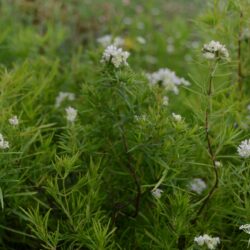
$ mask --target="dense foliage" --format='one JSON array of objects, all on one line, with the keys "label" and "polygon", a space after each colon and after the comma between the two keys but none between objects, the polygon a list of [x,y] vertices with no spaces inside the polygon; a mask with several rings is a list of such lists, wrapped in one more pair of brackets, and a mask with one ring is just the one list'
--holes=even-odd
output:
[{"label": "dense foliage", "polygon": [[250,4],[249,0],[177,1],[154,0],[150,1],[58,0],[2,0],[0,6],[0,101],[1,105],[0,128],[0,249],[94,249],[246,249],[250,232],[250,157]]}]

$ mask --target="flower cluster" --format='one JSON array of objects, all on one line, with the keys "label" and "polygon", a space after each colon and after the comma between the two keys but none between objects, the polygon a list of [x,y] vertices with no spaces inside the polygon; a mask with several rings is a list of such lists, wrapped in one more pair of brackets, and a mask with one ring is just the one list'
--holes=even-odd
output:
[{"label": "flower cluster", "polygon": [[[250,234],[250,224],[243,224],[245,225],[241,225],[239,228],[239,229],[244,231],[245,233]],[[248,248],[250,244],[250,238],[248,242]]]},{"label": "flower cluster", "polygon": [[0,132],[0,149],[5,149],[9,148],[9,142],[4,139],[2,134]]},{"label": "flower cluster", "polygon": [[246,158],[250,157],[250,139],[242,141],[240,145],[239,145],[237,149],[238,153],[241,157]]},{"label": "flower cluster", "polygon": [[197,194],[201,194],[207,187],[206,183],[201,179],[199,178],[194,178],[189,184],[189,186],[188,184],[190,190],[197,193]]},{"label": "flower cluster", "polygon": [[10,124],[10,125],[14,126],[18,126],[19,122],[19,121],[16,115],[12,117],[8,120]]},{"label": "flower cluster", "polygon": [[112,44],[119,47],[119,46],[123,46],[124,44],[124,39],[120,37],[116,37],[113,39],[114,38],[110,35],[105,35],[97,39],[97,42],[103,46],[104,47],[106,47]]},{"label": "flower cluster", "polygon": [[104,63],[111,63],[117,68],[124,65],[126,66],[128,65],[127,60],[129,56],[129,52],[125,51],[124,51],[120,48],[118,48],[114,45],[109,45],[105,50],[102,56],[101,62]]},{"label": "flower cluster", "polygon": [[246,224],[242,225],[238,228],[241,230],[242,230],[248,234],[250,234],[250,224]]},{"label": "flower cluster", "polygon": [[58,108],[59,108],[62,102],[67,99],[68,100],[72,101],[75,100],[75,96],[74,93],[66,92],[59,92],[59,94],[56,98],[55,107]]},{"label": "flower cluster", "polygon": [[211,60],[216,59],[221,59],[219,58],[225,59],[229,58],[229,54],[227,49],[226,48],[224,44],[223,46],[220,42],[216,41],[212,41],[209,43],[204,45],[202,50],[203,54],[203,56],[207,59]]},{"label": "flower cluster", "polygon": [[194,238],[194,242],[195,242],[200,246],[207,246],[208,249],[212,250],[216,248],[219,243],[220,245],[220,238],[218,237],[212,237],[206,234],[202,235],[204,236],[199,236]]},{"label": "flower cluster", "polygon": [[179,92],[178,86],[182,84],[186,86],[189,86],[190,84],[188,81],[183,78],[178,77],[175,72],[167,68],[162,68],[157,71],[150,74],[146,74],[147,77],[149,81],[152,86],[158,85],[164,87],[167,91],[171,91],[175,93],[176,94],[180,93]]},{"label": "flower cluster", "polygon": [[73,123],[75,121],[77,114],[77,110],[69,106],[70,107],[68,107],[65,109],[66,113],[66,118],[68,121]]},{"label": "flower cluster", "polygon": [[163,190],[156,188],[158,189],[155,189],[151,191],[152,195],[156,198],[161,198],[161,196],[163,192]]},{"label": "flower cluster", "polygon": [[172,113],[172,115],[173,119],[177,122],[181,122],[182,120],[182,116],[178,114]]}]

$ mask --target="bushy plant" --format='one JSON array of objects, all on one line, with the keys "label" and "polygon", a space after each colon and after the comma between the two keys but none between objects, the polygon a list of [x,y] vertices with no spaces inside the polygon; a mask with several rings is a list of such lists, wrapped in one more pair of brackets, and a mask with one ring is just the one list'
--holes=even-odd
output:
[{"label": "bushy plant", "polygon": [[[0,23],[0,102],[2,108],[0,138],[0,210],[1,249],[167,249],[246,249],[250,232],[249,193],[250,142],[249,95],[249,13],[250,5],[248,0],[226,1],[222,0],[208,1],[205,9],[199,1],[192,1],[193,5],[184,1],[82,1],[2,1]],[[185,14],[183,10],[189,11],[186,16],[174,18],[173,13]],[[200,13],[196,18],[193,13]]]}]

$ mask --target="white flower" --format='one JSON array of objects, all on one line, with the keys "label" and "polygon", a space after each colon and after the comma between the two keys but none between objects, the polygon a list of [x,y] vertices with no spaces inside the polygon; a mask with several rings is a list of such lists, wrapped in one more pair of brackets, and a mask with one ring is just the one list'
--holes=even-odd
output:
[{"label": "white flower", "polygon": [[164,106],[168,106],[169,102],[169,100],[168,96],[164,96],[163,99],[163,104]]},{"label": "white flower", "polygon": [[248,111],[250,111],[250,103],[247,107]]},{"label": "white flower", "polygon": [[170,55],[171,54],[175,51],[175,48],[173,44],[168,44],[167,47],[167,51]]},{"label": "white flower", "polygon": [[59,94],[56,98],[55,106],[56,108],[60,107],[61,103],[65,100],[67,99],[71,101],[75,100],[75,96],[74,93],[66,92],[59,92]]},{"label": "white flower", "polygon": [[134,118],[137,122],[141,122],[144,121],[144,123],[147,119],[147,116],[145,115],[135,115]]},{"label": "white flower", "polygon": [[66,112],[66,119],[71,122],[73,123],[75,121],[77,114],[77,110],[69,106],[69,108],[68,106],[65,110]]},{"label": "white flower", "polygon": [[156,188],[158,189],[155,189],[151,191],[152,195],[156,198],[160,198],[163,192],[163,190]]},{"label": "white flower", "polygon": [[226,48],[224,44],[223,46],[220,42],[216,41],[212,41],[209,43],[204,45],[202,50],[204,58],[211,60],[209,59],[221,58],[225,58],[225,59],[229,58],[229,54],[227,49]]},{"label": "white flower", "polygon": [[204,236],[199,236],[194,238],[194,242],[195,242],[200,246],[206,245],[208,248],[208,249],[212,250],[216,248],[219,243],[220,245],[220,238],[218,237],[212,237],[206,234],[202,235]]},{"label": "white flower", "polygon": [[2,134],[0,132],[0,149],[5,149],[9,148],[9,142],[5,140],[4,139]]},{"label": "white flower", "polygon": [[215,161],[215,165],[218,169],[218,167],[222,167],[222,163],[219,161]]},{"label": "white flower", "polygon": [[110,35],[105,35],[103,36],[98,38],[97,41],[99,43],[104,47],[106,47],[112,43],[112,36]]},{"label": "white flower", "polygon": [[180,122],[182,119],[181,115],[173,113],[172,114],[173,119],[177,122]]},{"label": "white flower", "polygon": [[136,39],[138,43],[143,44],[143,45],[146,44],[146,40],[142,37],[140,36],[139,35]]},{"label": "white flower", "polygon": [[199,246],[203,246],[205,242],[204,237],[203,236],[199,236],[194,238],[194,242],[196,242]]},{"label": "white flower", "polygon": [[[241,225],[239,228],[239,229],[244,231],[245,233],[250,234],[250,224],[243,224],[245,225]],[[250,238],[248,242],[248,248],[250,244]]]},{"label": "white flower", "polygon": [[120,47],[124,45],[124,39],[120,37],[115,37],[114,40],[113,44],[118,47]]},{"label": "white flower", "polygon": [[175,92],[173,93],[178,94],[179,92],[178,86],[180,85],[184,85],[186,86],[191,84],[186,80],[183,78],[178,78],[180,77],[176,76],[176,73],[167,68],[162,68],[157,71],[150,74],[146,74],[147,77],[149,81],[152,86],[159,85],[166,89],[164,90]]},{"label": "white flower", "polygon": [[246,158],[250,157],[250,139],[242,141],[240,145],[239,145],[237,149],[238,153],[241,157]]},{"label": "white flower", "polygon": [[15,126],[17,126],[19,124],[19,120],[18,120],[17,116],[14,116],[12,117],[8,120],[10,124],[10,125]]},{"label": "white flower", "polygon": [[196,192],[197,194],[201,194],[207,187],[206,183],[201,179],[199,178],[194,178],[189,184],[188,186],[190,190]]},{"label": "white flower", "polygon": [[110,62],[117,68],[124,65],[126,66],[128,65],[127,60],[128,56],[129,58],[129,53],[126,51],[124,51],[120,48],[118,48],[114,45],[109,45],[105,50],[102,56],[101,62],[104,63],[110,63]]},{"label": "white flower", "polygon": [[242,225],[238,228],[241,230],[242,230],[248,234],[250,234],[250,224],[246,224]]},{"label": "white flower", "polygon": [[106,47],[112,44],[115,44],[113,45],[120,47],[118,46],[123,46],[124,44],[124,39],[120,37],[119,36],[114,38],[114,40],[112,36],[108,34],[98,38],[97,41],[100,44],[104,47]]}]

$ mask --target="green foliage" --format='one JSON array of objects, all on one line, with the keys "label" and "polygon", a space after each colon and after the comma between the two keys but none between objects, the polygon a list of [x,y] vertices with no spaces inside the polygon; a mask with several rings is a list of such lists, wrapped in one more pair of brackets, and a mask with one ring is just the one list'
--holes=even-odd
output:
[{"label": "green foliage", "polygon": [[[50,0],[15,0],[11,1],[3,0],[0,6],[0,102],[1,106],[0,131],[10,148],[0,149],[0,249],[47,249],[52,250],[89,249],[93,250],[118,249],[208,249],[195,244],[194,237],[207,234],[221,239],[218,249],[246,249],[248,236],[238,229],[240,225],[249,223],[250,217],[249,188],[250,160],[239,156],[236,149],[242,140],[249,139],[249,101],[250,67],[249,40],[250,4],[248,0],[227,1],[223,0],[203,1],[196,0],[158,1]],[[129,51],[128,66],[114,67],[112,57],[108,63],[100,62],[105,48],[96,40],[106,34],[123,38],[122,50]],[[189,81],[191,85],[180,84],[178,95],[164,88],[163,80],[154,86],[149,83],[148,74],[167,67]],[[209,61],[201,55],[202,46],[212,40],[219,41],[229,50],[230,59]],[[190,183],[197,179],[205,182],[206,188],[200,192],[191,189]],[[67,118],[65,109],[70,106],[77,110],[76,120],[72,122]],[[61,101],[59,92],[74,93],[75,98],[67,97]],[[15,126],[8,121],[14,115],[18,116],[19,124]]]}]

